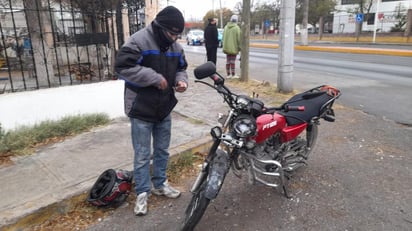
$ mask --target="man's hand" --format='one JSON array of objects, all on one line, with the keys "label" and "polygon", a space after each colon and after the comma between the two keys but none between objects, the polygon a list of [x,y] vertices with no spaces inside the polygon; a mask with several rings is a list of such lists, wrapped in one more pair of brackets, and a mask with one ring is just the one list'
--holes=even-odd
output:
[{"label": "man's hand", "polygon": [[187,89],[187,85],[186,82],[182,81],[179,81],[176,86],[176,88],[175,88],[177,92],[181,92],[180,93],[185,91]]},{"label": "man's hand", "polygon": [[159,86],[157,87],[162,90],[163,90],[167,89],[168,85],[167,81],[163,76]]}]

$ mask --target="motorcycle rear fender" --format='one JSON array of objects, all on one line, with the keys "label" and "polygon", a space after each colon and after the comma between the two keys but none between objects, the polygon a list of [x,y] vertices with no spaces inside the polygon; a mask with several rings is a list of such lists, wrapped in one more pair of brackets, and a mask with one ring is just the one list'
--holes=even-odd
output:
[{"label": "motorcycle rear fender", "polygon": [[217,195],[219,192],[223,184],[226,175],[229,170],[229,164],[230,162],[228,153],[220,149],[216,149],[216,154],[213,159],[210,166],[209,167],[209,171],[205,193],[205,197],[211,200],[217,197]]},{"label": "motorcycle rear fender", "polygon": [[303,123],[295,125],[292,126],[288,126],[282,129],[281,135],[282,133],[281,139],[282,142],[286,142],[290,141],[294,139],[301,133],[302,133],[307,126],[307,123]]}]

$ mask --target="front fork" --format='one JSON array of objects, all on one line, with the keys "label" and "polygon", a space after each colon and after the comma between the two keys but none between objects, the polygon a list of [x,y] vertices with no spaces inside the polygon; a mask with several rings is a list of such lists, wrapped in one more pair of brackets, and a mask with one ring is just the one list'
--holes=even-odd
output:
[{"label": "front fork", "polygon": [[193,194],[194,193],[199,189],[199,187],[206,178],[208,174],[209,167],[209,163],[211,162],[213,158],[216,154],[216,149],[217,151],[219,144],[220,146],[220,139],[215,139],[213,143],[205,160],[202,165],[202,168],[190,190]]},{"label": "front fork", "polygon": [[195,181],[190,190],[190,192],[195,193],[199,188],[199,187],[204,180],[206,179],[208,170],[207,171],[209,163],[206,161],[202,164],[202,168],[201,171],[198,175]]},{"label": "front fork", "polygon": [[[197,192],[202,184],[207,178],[210,172],[209,167],[212,162],[218,154],[217,154],[219,146],[221,143],[222,131],[226,130],[232,117],[234,114],[234,109],[230,110],[228,116],[223,119],[223,121],[221,121],[222,125],[222,129],[218,127],[215,127],[211,129],[211,134],[214,140],[214,141],[204,162],[202,165],[202,168],[190,190],[193,193]],[[227,152],[221,150],[221,152],[225,153],[226,158],[223,159],[227,159],[227,165],[229,165],[229,158]],[[228,170],[229,169],[227,169],[223,177],[225,176]]]},{"label": "front fork", "polygon": [[221,188],[224,181],[226,175],[229,170],[230,164],[230,159],[228,153],[220,149],[210,149],[215,151],[210,153],[205,161],[202,166],[201,172],[198,175],[190,191],[193,193],[197,192],[200,188],[202,184],[206,181],[205,188],[204,187],[205,193],[205,197],[211,200],[215,198],[218,194]]}]

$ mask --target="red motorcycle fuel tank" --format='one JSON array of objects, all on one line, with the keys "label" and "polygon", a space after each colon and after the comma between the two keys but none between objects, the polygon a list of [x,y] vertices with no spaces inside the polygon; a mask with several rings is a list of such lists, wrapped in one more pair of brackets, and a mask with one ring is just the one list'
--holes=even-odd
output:
[{"label": "red motorcycle fuel tank", "polygon": [[257,129],[257,134],[255,138],[255,140],[258,144],[261,143],[277,132],[278,132],[285,128],[286,124],[286,120],[285,119],[282,115],[275,113],[273,114],[265,114],[261,115],[256,119]]}]

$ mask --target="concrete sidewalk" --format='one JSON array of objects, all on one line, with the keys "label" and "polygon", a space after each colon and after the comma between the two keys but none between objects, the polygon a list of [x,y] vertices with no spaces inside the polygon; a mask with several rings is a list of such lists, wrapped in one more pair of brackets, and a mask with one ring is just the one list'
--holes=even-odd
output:
[{"label": "concrete sidewalk", "polygon": [[[21,115],[23,120],[27,117],[56,119],[61,114],[102,112],[107,113],[112,117],[116,117],[109,126],[91,131],[39,150],[33,155],[13,159],[14,164],[7,166],[0,166],[0,184],[4,186],[0,192],[0,227],[17,222],[21,218],[54,203],[88,191],[100,174],[108,168],[119,168],[132,170],[133,154],[130,136],[130,127],[128,119],[122,115],[123,105],[122,95],[123,81],[112,81],[103,83],[61,88],[7,95],[6,103],[22,103],[12,110],[16,116],[18,111],[24,114],[19,108],[31,113]],[[172,128],[172,138],[170,151],[172,155],[186,151],[194,151],[210,141],[208,135],[217,115],[204,111],[219,112],[226,110],[219,95],[212,89],[200,84],[194,84],[192,76],[186,93],[177,94],[179,102],[172,114],[173,119]],[[24,122],[31,123],[35,120],[27,120]],[[206,111],[203,105],[209,105]],[[4,120],[6,113],[1,113]],[[5,105],[3,100],[0,105]],[[30,99],[34,101],[30,105]],[[8,115],[13,116],[12,111]]]}]

